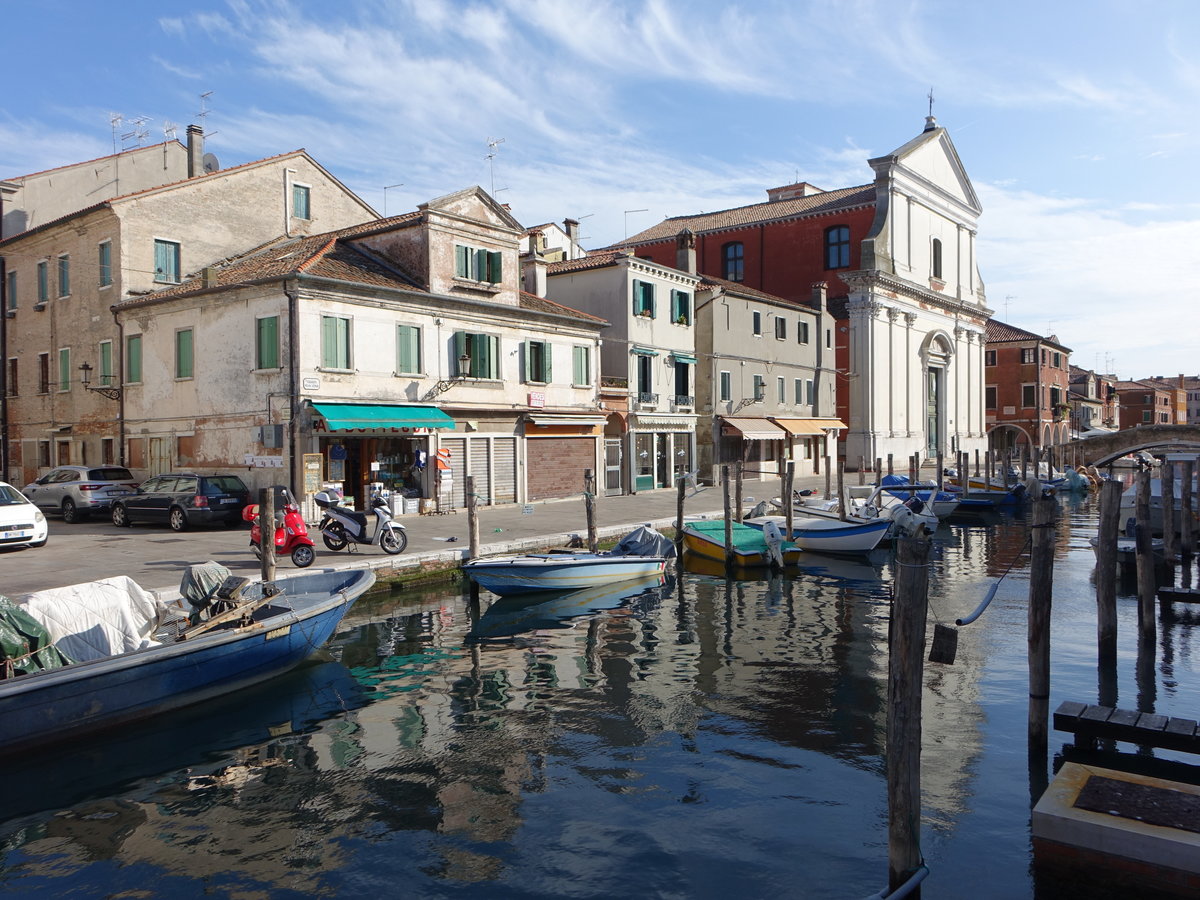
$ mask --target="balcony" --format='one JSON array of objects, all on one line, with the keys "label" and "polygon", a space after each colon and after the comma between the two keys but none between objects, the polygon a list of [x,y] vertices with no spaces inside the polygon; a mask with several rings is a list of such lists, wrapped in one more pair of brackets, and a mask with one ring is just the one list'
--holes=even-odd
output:
[{"label": "balcony", "polygon": [[689,410],[695,407],[695,397],[691,395],[676,395],[672,397],[671,403],[673,411]]},{"label": "balcony", "polygon": [[641,405],[651,405],[656,406],[659,401],[659,394],[648,392],[639,392],[637,395],[637,403]]}]

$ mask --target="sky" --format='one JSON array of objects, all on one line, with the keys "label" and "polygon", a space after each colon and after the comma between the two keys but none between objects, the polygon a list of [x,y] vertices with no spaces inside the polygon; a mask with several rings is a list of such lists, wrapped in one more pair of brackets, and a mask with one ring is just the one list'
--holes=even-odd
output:
[{"label": "sky", "polygon": [[0,0],[6,36],[0,58],[7,76],[0,116],[0,177],[11,177],[155,142],[200,122],[223,168],[302,147],[379,212],[393,215],[473,184],[489,189],[525,226],[580,219],[585,247],[603,247],[669,217],[762,202],[767,188],[803,180],[825,189],[871,183],[867,159],[890,152],[922,131],[932,91],[937,122],[948,130],[983,206],[978,238],[978,265],[995,318],[1057,340],[1071,349],[1073,364],[1127,378],[1200,373],[1200,317],[1196,266],[1200,244],[1200,193],[1190,167],[1200,148],[1200,4],[1189,0],[1009,0],[999,3],[952,0],[489,0],[189,0],[187,4],[124,0],[99,7],[76,0]]}]

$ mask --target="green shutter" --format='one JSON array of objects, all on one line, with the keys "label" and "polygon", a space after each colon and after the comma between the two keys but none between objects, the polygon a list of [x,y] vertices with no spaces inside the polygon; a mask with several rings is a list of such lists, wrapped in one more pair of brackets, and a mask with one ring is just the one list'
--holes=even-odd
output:
[{"label": "green shutter", "polygon": [[671,293],[670,320],[675,323],[679,318],[681,314],[679,304],[680,292],[672,288]]},{"label": "green shutter", "polygon": [[111,341],[105,341],[100,344],[99,349],[99,383],[103,386],[108,386],[113,384],[113,370],[112,347]]},{"label": "green shutter", "polygon": [[484,356],[486,364],[482,371],[484,377],[492,379],[499,379],[498,366],[498,338],[494,336],[480,335],[480,343],[485,349],[486,347]]},{"label": "green shutter", "polygon": [[420,331],[417,327],[399,324],[397,334],[398,358],[398,373],[421,373],[420,342]]},{"label": "green shutter", "polygon": [[469,277],[469,248],[462,245],[455,245],[455,273],[456,277],[466,278]]},{"label": "green shutter", "polygon": [[633,284],[632,297],[633,295],[632,311],[633,315],[640,315],[642,308],[642,281],[634,279]]},{"label": "green shutter", "polygon": [[645,305],[650,311],[650,318],[657,318],[655,289],[653,283],[645,283],[644,286],[647,296],[647,301]]},{"label": "green shutter", "polygon": [[70,295],[70,265],[68,256],[60,256],[58,259],[58,271],[59,289],[58,293],[59,297],[65,297]]},{"label": "green shutter", "polygon": [[279,339],[278,316],[258,318],[257,323],[257,348],[256,369],[273,369],[279,367]]},{"label": "green shutter", "polygon": [[193,332],[190,328],[176,332],[176,370],[175,377],[180,378],[191,378],[193,374]]},{"label": "green shutter", "polygon": [[492,251],[487,253],[487,281],[493,284],[498,283],[502,280],[502,253],[499,251]]},{"label": "green shutter", "polygon": [[141,335],[128,336],[126,343],[126,368],[125,377],[127,383],[140,383],[142,379],[142,340]]},{"label": "green shutter", "polygon": [[71,383],[70,353],[68,348],[59,349],[59,382],[58,389],[64,391],[70,389]]},{"label": "green shutter", "polygon": [[39,262],[37,265],[37,298],[39,303],[43,303],[47,300],[48,292],[48,267],[46,262]]},{"label": "green shutter", "polygon": [[473,251],[474,256],[473,265],[471,276],[474,280],[483,281],[487,279],[488,257],[488,251],[481,249],[477,249]]},{"label": "green shutter", "polygon": [[453,376],[467,376],[471,375],[471,371],[460,371],[458,360],[466,351],[467,347],[467,335],[464,331],[454,332],[452,343],[453,345],[453,358],[449,370]]},{"label": "green shutter", "polygon": [[336,331],[335,318],[323,316],[321,322],[322,340],[321,363],[324,368],[334,368],[336,356]]},{"label": "green shutter", "polygon": [[98,245],[99,286],[108,286],[112,284],[111,256],[111,243],[107,242],[103,242]]},{"label": "green shutter", "polygon": [[542,347],[542,373],[541,381],[548,384],[552,382],[552,348],[550,342],[543,342]]}]

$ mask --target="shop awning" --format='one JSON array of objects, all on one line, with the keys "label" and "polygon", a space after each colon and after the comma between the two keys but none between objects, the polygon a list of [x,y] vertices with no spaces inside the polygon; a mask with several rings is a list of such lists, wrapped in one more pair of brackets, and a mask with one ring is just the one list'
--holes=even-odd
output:
[{"label": "shop awning", "polygon": [[604,425],[607,421],[604,416],[592,415],[578,415],[562,414],[554,415],[531,414],[527,416],[529,422],[538,425],[569,425],[592,426]]},{"label": "shop awning", "polygon": [[845,429],[846,427],[840,420],[829,418],[819,419],[795,419],[773,418],[774,423],[783,428],[793,436],[801,436],[820,435],[831,429]]},{"label": "shop awning", "polygon": [[331,403],[313,403],[313,409],[326,421],[329,431],[397,429],[411,431],[415,429],[454,429],[454,420],[444,412],[432,407]]},{"label": "shop awning", "polygon": [[784,440],[788,433],[774,423],[764,418],[743,417],[745,418],[722,418],[722,433],[728,436],[740,436],[746,440]]},{"label": "shop awning", "polygon": [[692,431],[698,418],[696,414],[653,414],[635,413],[633,419],[635,430]]},{"label": "shop awning", "polygon": [[697,358],[693,355],[679,352],[675,352],[672,354],[674,361],[689,364],[697,364]]},{"label": "shop awning", "polygon": [[636,346],[632,346],[630,349],[630,353],[647,356],[658,356],[659,352],[653,349]]}]

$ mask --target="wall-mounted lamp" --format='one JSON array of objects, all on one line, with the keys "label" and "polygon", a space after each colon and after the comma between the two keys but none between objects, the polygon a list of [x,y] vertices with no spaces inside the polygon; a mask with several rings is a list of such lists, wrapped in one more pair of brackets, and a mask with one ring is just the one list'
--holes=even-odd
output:
[{"label": "wall-mounted lamp", "polygon": [[422,398],[422,402],[427,402],[440,395],[455,385],[470,380],[478,380],[470,377],[471,356],[464,351],[457,359],[457,368],[453,377],[437,381]]},{"label": "wall-mounted lamp", "polygon": [[114,386],[104,385],[93,387],[91,385],[91,375],[93,367],[86,361],[78,367],[81,374],[80,382],[87,390],[99,393],[112,400],[120,400],[122,393],[122,388]]}]

